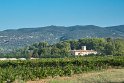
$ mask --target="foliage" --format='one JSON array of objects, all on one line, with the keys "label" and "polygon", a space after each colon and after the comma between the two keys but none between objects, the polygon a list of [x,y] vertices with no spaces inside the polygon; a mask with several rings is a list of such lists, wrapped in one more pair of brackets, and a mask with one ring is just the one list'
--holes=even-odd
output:
[{"label": "foliage", "polygon": [[26,45],[30,45],[34,43],[35,42],[42,42],[46,41],[51,44],[57,43],[58,42],[62,40],[62,41],[65,40],[75,39],[86,38],[105,38],[109,37],[114,38],[124,38],[124,25],[108,27],[103,27],[105,28],[101,27],[92,25],[80,26],[81,25],[73,26],[66,27],[64,26],[53,26],[53,25],[51,26],[42,27],[36,28],[25,28],[14,30],[10,30],[0,31],[0,50],[1,54],[2,52],[6,53],[9,52],[13,49],[17,49],[25,46]]},{"label": "foliage", "polygon": [[24,48],[19,49],[7,54],[1,54],[0,58],[1,57],[5,57],[9,58],[14,57],[19,58],[24,57],[22,58],[27,58],[27,59],[32,57],[37,58],[58,58],[71,57],[70,50],[74,50],[74,49],[78,50],[82,48],[82,46],[87,46],[87,50],[93,50],[97,51],[100,56],[100,54],[103,55],[113,55],[118,56],[116,55],[121,56],[119,55],[123,56],[124,54],[124,39],[119,39],[105,38],[107,39],[101,38],[82,38],[84,39],[74,40],[70,40],[62,41],[58,43],[54,44],[51,45],[46,42],[33,43],[35,44],[28,46],[27,46]]},{"label": "foliage", "polygon": [[93,56],[95,57],[84,57],[66,58],[53,58],[41,59],[31,60],[27,60],[21,61],[23,60],[11,61],[0,61],[0,83],[7,82],[11,83],[17,79],[23,80],[25,81],[30,80],[41,79],[45,78],[49,76],[53,77],[58,76],[70,76],[74,74],[78,74],[84,72],[95,70],[105,69],[111,66],[112,67],[124,67],[124,56],[108,56],[110,57],[102,56],[97,57]]}]

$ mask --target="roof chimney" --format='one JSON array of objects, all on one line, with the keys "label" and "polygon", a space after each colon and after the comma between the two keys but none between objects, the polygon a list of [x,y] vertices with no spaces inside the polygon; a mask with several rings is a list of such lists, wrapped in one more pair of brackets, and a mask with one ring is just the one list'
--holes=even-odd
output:
[{"label": "roof chimney", "polygon": [[82,50],[86,50],[86,46],[82,46]]}]

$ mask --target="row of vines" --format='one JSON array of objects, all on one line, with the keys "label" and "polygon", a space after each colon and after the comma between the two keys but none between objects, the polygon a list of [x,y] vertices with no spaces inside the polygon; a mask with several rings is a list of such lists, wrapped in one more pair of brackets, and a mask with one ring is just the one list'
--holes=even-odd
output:
[{"label": "row of vines", "polygon": [[42,79],[51,76],[49,77],[62,76],[70,76],[74,74],[77,74],[89,71],[96,70],[96,71],[98,70],[105,69],[111,66],[112,67],[124,67],[124,56],[111,56],[107,57],[87,57],[69,58],[53,58],[43,59],[27,60],[7,61],[0,61],[0,83],[8,82],[10,83],[16,80],[16,79],[20,79],[25,81],[30,80]]}]

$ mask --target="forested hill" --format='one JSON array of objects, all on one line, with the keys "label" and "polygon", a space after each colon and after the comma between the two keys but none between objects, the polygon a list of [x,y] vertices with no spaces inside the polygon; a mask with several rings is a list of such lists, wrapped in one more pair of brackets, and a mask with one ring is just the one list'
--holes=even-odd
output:
[{"label": "forested hill", "polygon": [[47,41],[47,42],[51,43],[55,43],[60,41],[61,40],[72,39],[89,38],[102,38],[100,37],[105,38],[109,37],[114,38],[124,38],[124,25],[108,27],[101,27],[92,25],[82,26],[77,25],[75,26],[66,27],[62,26],[50,26],[34,28],[25,28],[14,30],[10,30],[0,31],[0,47],[1,49],[0,50],[4,50],[2,48],[7,48],[11,49],[16,47],[20,47],[31,44],[37,42]]}]

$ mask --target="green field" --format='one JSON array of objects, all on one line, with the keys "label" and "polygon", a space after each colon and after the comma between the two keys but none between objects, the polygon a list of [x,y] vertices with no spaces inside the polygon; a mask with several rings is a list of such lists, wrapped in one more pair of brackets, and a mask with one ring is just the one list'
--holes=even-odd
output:
[{"label": "green field", "polygon": [[31,80],[46,79],[44,78],[53,77],[51,78],[59,76],[60,77],[67,76],[71,76],[75,74],[79,74],[91,71],[98,71],[102,69],[115,68],[123,68],[124,66],[124,56],[112,56],[106,57],[108,56],[101,56],[97,57],[93,56],[95,57],[86,57],[68,58],[52,58],[31,60],[27,60],[21,61],[22,60],[12,61],[0,61],[0,81],[1,83],[8,82],[10,83],[15,81],[16,80],[22,80],[26,82],[26,81]]}]

